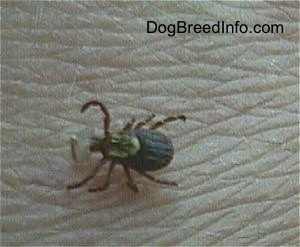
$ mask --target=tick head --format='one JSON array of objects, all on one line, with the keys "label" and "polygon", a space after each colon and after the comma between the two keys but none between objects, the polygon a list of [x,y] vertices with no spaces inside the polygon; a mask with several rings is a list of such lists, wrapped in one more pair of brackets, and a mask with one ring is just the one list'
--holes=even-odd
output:
[{"label": "tick head", "polygon": [[108,156],[109,141],[103,136],[94,136],[90,138],[90,143],[89,147],[91,152],[101,152],[105,158],[106,157]]}]

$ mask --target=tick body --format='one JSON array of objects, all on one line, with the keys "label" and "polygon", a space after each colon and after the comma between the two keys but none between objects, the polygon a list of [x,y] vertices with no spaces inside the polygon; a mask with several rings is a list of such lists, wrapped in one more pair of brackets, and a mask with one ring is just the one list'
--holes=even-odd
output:
[{"label": "tick body", "polygon": [[[131,176],[130,171],[131,169],[136,171],[143,176],[153,181],[158,183],[177,186],[177,183],[169,181],[161,180],[155,178],[147,173],[146,172],[158,170],[163,168],[169,165],[174,155],[174,148],[172,142],[167,136],[156,130],[168,122],[174,121],[178,119],[185,121],[187,119],[182,115],[169,117],[159,122],[153,123],[148,129],[142,128],[156,116],[153,114],[148,118],[141,122],[135,124],[135,119],[126,124],[122,130],[115,132],[109,132],[110,118],[109,112],[103,103],[96,101],[90,101],[83,105],[81,109],[81,113],[91,106],[99,106],[104,114],[104,137],[96,136],[92,137],[89,146],[91,152],[101,152],[103,157],[90,176],[73,185],[70,185],[66,188],[73,189],[82,186],[94,177],[97,173],[101,165],[105,163],[109,163],[110,167],[104,183],[98,187],[89,189],[90,192],[105,190],[108,186],[112,171],[117,164],[122,165],[127,179],[127,184],[134,192],[138,192],[138,189]],[[74,150],[73,145],[71,150]]]},{"label": "tick body", "polygon": [[159,132],[154,130],[142,129],[134,130],[132,132],[137,139],[139,140],[140,148],[136,155],[127,158],[123,160],[119,160],[120,163],[126,164],[131,168],[137,171],[153,171],[161,169],[168,165],[171,161],[173,157],[174,153],[174,149],[172,141],[166,136]]}]

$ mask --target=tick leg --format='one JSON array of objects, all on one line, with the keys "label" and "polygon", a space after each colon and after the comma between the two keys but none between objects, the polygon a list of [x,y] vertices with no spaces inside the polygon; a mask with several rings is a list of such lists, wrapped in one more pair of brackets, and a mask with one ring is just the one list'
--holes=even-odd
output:
[{"label": "tick leg", "polygon": [[108,187],[112,172],[116,164],[115,160],[114,162],[113,160],[112,163],[111,162],[110,167],[104,183],[104,184],[98,187],[93,188],[89,188],[88,191],[91,192],[103,191],[104,190]]},{"label": "tick leg", "polygon": [[122,131],[127,131],[131,129],[135,121],[135,120],[133,117],[130,122],[129,122],[123,127]]},{"label": "tick leg", "polygon": [[155,116],[155,114],[153,114],[151,115],[145,119],[145,120],[138,123],[137,124],[134,129],[139,129],[151,121]]},{"label": "tick leg", "polygon": [[80,181],[74,184],[66,186],[68,190],[77,188],[82,186],[88,182],[90,180],[95,177],[95,176],[99,170],[102,164],[103,164],[107,161],[105,160],[101,160],[101,161],[94,169],[92,173],[92,174]]},{"label": "tick leg", "polygon": [[123,165],[124,171],[128,180],[127,183],[128,187],[133,191],[136,193],[138,192],[138,189],[132,178],[130,174],[130,171],[128,167],[124,165],[124,167]]},{"label": "tick leg", "polygon": [[71,150],[73,161],[74,159],[77,163],[78,161],[78,160],[75,150],[75,145],[76,145],[78,141],[77,138],[73,137],[72,136],[70,141],[71,143]]},{"label": "tick leg", "polygon": [[84,104],[81,109],[81,113],[82,113],[86,110],[91,106],[99,106],[102,112],[104,113],[105,117],[104,122],[104,126],[105,136],[107,137],[109,133],[110,119],[110,115],[108,110],[104,104],[103,103],[96,100],[92,100]]},{"label": "tick leg", "polygon": [[156,123],[154,123],[151,127],[150,125],[150,129],[156,129],[164,125],[168,122],[171,122],[176,120],[179,119],[183,121],[187,120],[185,119],[187,118],[183,115],[178,115],[180,116],[172,116],[168,117],[165,119]]},{"label": "tick leg", "polygon": [[175,186],[179,186],[178,185],[176,182],[163,180],[156,179],[156,178],[144,172],[138,171],[137,171],[138,173],[147,178],[150,180],[151,180],[158,183],[163,184]]}]

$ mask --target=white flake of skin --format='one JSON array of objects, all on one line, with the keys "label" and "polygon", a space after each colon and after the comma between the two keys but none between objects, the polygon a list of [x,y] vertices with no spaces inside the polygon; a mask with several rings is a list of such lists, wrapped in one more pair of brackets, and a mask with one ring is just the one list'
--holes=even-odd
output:
[{"label": "white flake of skin", "polygon": [[90,146],[91,140],[92,137],[95,136],[95,129],[91,128],[87,128],[70,137],[71,150],[73,158],[79,166],[80,165],[86,165],[90,164],[91,158]]}]

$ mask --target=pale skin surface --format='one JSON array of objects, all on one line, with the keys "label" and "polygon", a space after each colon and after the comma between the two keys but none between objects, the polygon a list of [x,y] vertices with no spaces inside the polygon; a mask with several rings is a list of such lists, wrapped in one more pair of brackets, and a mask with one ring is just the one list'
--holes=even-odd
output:
[{"label": "pale skin surface", "polygon": [[[24,2],[1,3],[1,55],[2,62],[1,75],[1,168],[1,203],[2,245],[165,245],[298,245],[299,235],[298,203],[299,199],[298,120],[299,113],[298,80],[298,3],[200,3],[102,3],[86,2],[42,3]],[[110,186],[104,192],[88,193],[87,189],[103,183],[108,166],[104,166],[94,180],[79,189],[68,191],[66,186],[87,176],[101,157],[93,156],[90,164],[76,165],[72,159],[69,140],[73,134],[89,126],[102,128],[103,122],[97,108],[81,114],[80,106],[91,98],[105,102],[111,113],[113,129],[120,129],[133,117],[141,121],[153,113],[161,120],[166,116],[184,114],[188,118],[185,123],[177,121],[160,129],[174,141],[175,156],[169,167],[151,174],[158,178],[173,180],[179,183],[179,188],[154,183],[132,171],[132,178],[139,188],[139,193],[132,192],[126,185],[127,180],[122,168],[117,165],[111,176]],[[172,36],[146,33],[146,20],[154,20],[166,23],[182,19],[191,23],[211,23],[220,20],[253,24],[282,23],[286,31],[282,34],[199,34],[183,34]]]}]

